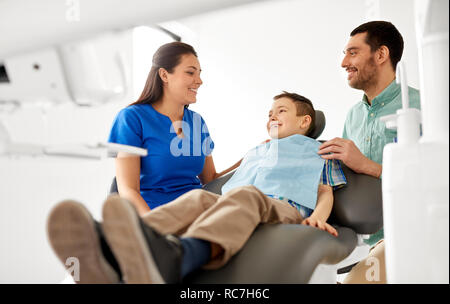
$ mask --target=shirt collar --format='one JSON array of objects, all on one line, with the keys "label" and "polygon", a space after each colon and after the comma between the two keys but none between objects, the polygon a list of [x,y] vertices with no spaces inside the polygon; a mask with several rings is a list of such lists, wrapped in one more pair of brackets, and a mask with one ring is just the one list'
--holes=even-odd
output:
[{"label": "shirt collar", "polygon": [[[395,78],[383,91],[372,100],[372,107],[378,105],[382,103],[387,104],[393,100],[394,98],[400,94],[401,90],[400,84],[397,84]],[[364,93],[362,100],[362,102],[368,106],[370,106],[367,99],[367,97]]]}]

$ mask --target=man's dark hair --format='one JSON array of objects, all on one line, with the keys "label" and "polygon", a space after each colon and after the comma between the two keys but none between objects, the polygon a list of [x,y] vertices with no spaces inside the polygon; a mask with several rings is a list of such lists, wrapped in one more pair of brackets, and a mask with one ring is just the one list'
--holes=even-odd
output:
[{"label": "man's dark hair", "polygon": [[306,133],[307,136],[312,132],[315,126],[315,111],[313,105],[311,101],[305,97],[295,93],[291,93],[284,91],[283,92],[283,93],[278,95],[273,98],[275,100],[285,97],[291,99],[294,103],[296,106],[297,112],[297,116],[308,115],[311,117],[311,122],[309,127]]},{"label": "man's dark hair", "polygon": [[353,36],[360,33],[367,33],[365,42],[370,46],[372,52],[374,52],[384,45],[389,49],[390,58],[393,69],[396,70],[397,63],[401,60],[404,47],[404,42],[402,36],[395,26],[391,23],[386,21],[372,21],[363,24],[354,29],[349,36]]}]

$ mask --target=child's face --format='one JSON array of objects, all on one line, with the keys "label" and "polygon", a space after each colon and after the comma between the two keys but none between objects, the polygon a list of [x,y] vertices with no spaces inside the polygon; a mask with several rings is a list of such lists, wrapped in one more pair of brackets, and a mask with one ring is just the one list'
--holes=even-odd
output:
[{"label": "child's face", "polygon": [[311,118],[309,115],[297,116],[297,107],[291,99],[286,97],[283,97],[275,100],[269,113],[269,120],[267,123],[267,128],[270,138],[282,138],[290,136],[296,134],[305,135],[308,129],[311,122]]}]

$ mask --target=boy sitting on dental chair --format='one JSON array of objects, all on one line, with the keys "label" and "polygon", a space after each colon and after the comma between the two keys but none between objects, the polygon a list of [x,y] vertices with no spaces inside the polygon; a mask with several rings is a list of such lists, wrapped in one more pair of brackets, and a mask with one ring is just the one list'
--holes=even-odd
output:
[{"label": "boy sitting on dental chair", "polygon": [[222,196],[203,190],[192,190],[170,203],[155,209],[140,218],[131,204],[117,196],[109,196],[103,208],[104,232],[109,245],[118,261],[125,283],[178,283],[189,273],[197,268],[216,269],[226,264],[228,260],[240,250],[260,223],[276,223],[303,224],[313,226],[337,236],[337,231],[326,222],[332,210],[333,198],[333,187],[346,184],[346,180],[338,161],[326,161],[317,154],[319,142],[307,136],[314,127],[315,111],[311,102],[306,98],[297,94],[285,92],[274,97],[274,102],[270,111],[267,127],[271,139],[249,151],[232,177],[222,188]]}]

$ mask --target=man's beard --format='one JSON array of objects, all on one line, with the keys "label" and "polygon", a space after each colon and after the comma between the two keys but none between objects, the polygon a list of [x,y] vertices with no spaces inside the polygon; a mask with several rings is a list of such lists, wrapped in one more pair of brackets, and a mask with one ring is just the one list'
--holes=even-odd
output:
[{"label": "man's beard", "polygon": [[377,75],[376,67],[373,56],[371,57],[363,68],[358,70],[357,78],[349,81],[349,85],[353,88],[365,91],[367,89],[373,86],[377,83],[378,76]]}]

